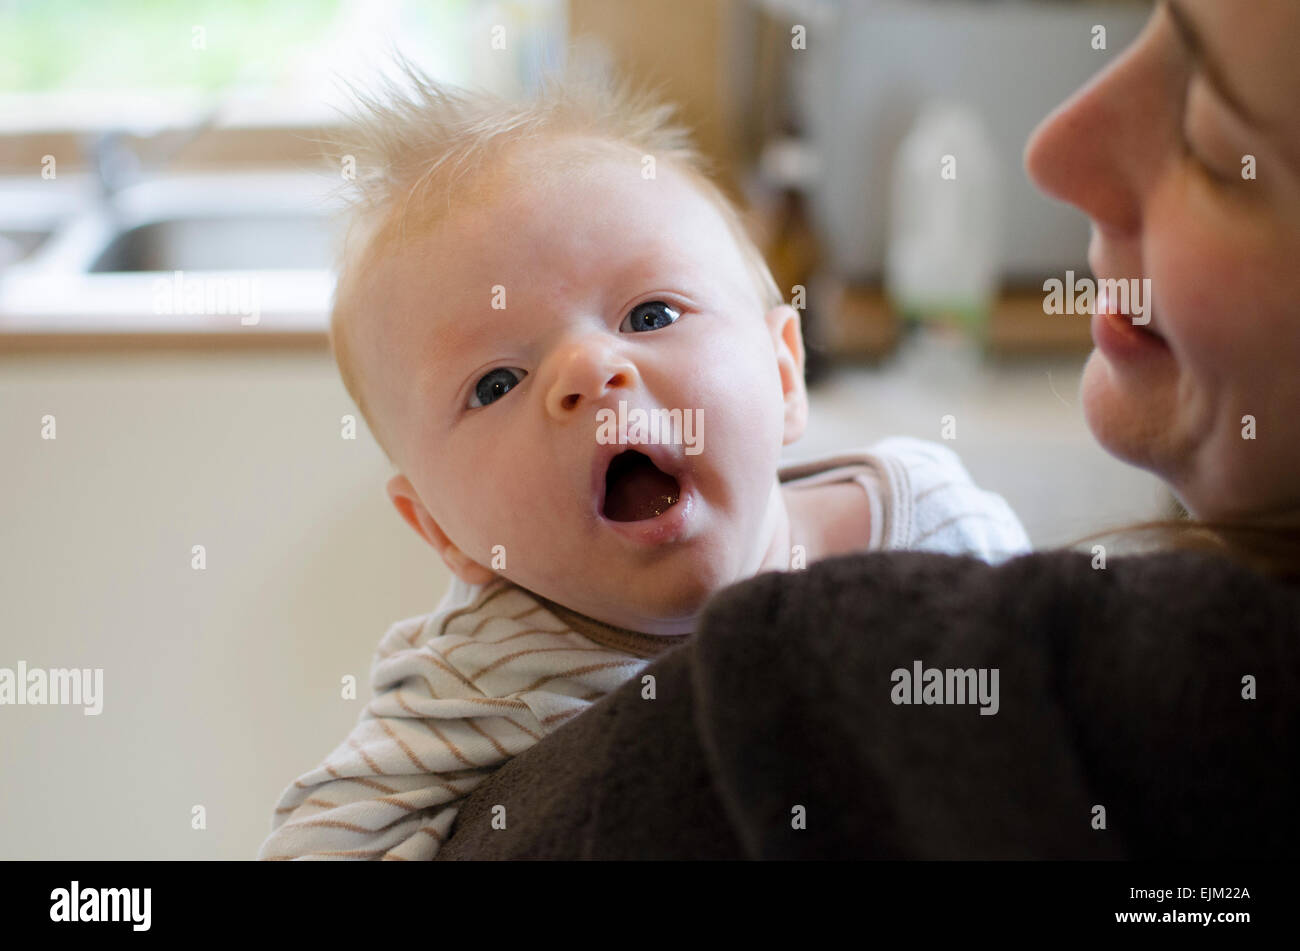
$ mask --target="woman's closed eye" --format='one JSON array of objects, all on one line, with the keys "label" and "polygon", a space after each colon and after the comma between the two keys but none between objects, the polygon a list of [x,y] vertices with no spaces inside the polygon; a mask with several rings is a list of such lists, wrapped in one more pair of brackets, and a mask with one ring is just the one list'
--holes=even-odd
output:
[{"label": "woman's closed eye", "polygon": [[1222,181],[1226,178],[1216,154],[1222,149],[1210,148],[1207,140],[1211,138],[1206,131],[1207,118],[1205,111],[1207,107],[1202,90],[1194,78],[1186,98],[1182,127],[1179,131],[1183,153],[1197,165],[1204,172],[1217,181]]},{"label": "woman's closed eye", "polygon": [[521,382],[527,371],[513,367],[500,367],[492,370],[482,376],[476,383],[470,395],[469,408],[476,408],[488,405],[499,399]]},{"label": "woman's closed eye", "polygon": [[663,301],[656,300],[639,304],[631,310],[620,326],[620,331],[636,333],[658,330],[670,325],[680,317],[680,311]]}]

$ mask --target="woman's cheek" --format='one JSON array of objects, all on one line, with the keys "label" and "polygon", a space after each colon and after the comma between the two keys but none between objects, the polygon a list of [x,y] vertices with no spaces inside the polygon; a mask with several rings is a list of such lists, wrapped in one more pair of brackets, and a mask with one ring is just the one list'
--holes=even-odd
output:
[{"label": "woman's cheek", "polygon": [[1161,229],[1161,240],[1149,241],[1145,250],[1147,272],[1151,278],[1155,328],[1168,340],[1182,371],[1214,361],[1218,355],[1239,349],[1240,329],[1234,317],[1240,313],[1243,297],[1237,284],[1240,279],[1239,254],[1225,238],[1225,232],[1206,221],[1188,216],[1177,216]]}]

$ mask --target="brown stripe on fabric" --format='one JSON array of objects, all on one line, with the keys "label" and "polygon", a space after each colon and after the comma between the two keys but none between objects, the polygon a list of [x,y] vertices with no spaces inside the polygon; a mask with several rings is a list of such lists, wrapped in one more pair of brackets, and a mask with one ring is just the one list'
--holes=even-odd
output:
[{"label": "brown stripe on fabric", "polygon": [[439,778],[436,778],[436,774],[429,774],[433,778],[437,785],[446,790],[451,795],[452,799],[456,799],[461,798],[467,795],[467,790],[462,790],[455,787]]},{"label": "brown stripe on fabric", "polygon": [[355,782],[378,790],[387,794],[395,794],[399,791],[374,780],[365,777],[351,776],[345,776],[339,773],[334,767],[327,764],[325,767],[330,774],[337,780],[342,781]]},{"label": "brown stripe on fabric", "polygon": [[523,656],[542,653],[565,652],[596,652],[608,654],[608,649],[598,647],[562,646],[564,647],[557,647],[524,649],[502,656],[474,674],[473,680],[474,684],[482,677],[514,659]]},{"label": "brown stripe on fabric", "polygon": [[[421,715],[411,707],[403,698],[400,688],[393,692],[393,697],[404,710],[415,718],[421,717]],[[370,704],[367,704],[366,710],[371,710]]]},{"label": "brown stripe on fabric", "polygon": [[692,635],[663,635],[649,634],[607,624],[568,608],[563,605],[531,592],[549,611],[552,615],[574,631],[592,642],[622,653],[629,653],[644,659],[651,658],[686,641]]},{"label": "brown stripe on fabric", "polygon": [[533,732],[512,718],[510,717],[504,717],[502,718],[513,725],[521,731],[535,740],[539,740],[543,737]]},{"label": "brown stripe on fabric", "polygon": [[419,831],[428,834],[441,844],[445,844],[445,840],[441,834],[432,826],[423,826]]},{"label": "brown stripe on fabric", "polygon": [[638,659],[630,659],[622,661],[613,661],[600,664],[576,668],[539,679],[539,680],[518,692],[523,693],[532,691],[544,684],[556,680],[620,666],[642,666]]},{"label": "brown stripe on fabric", "polygon": [[488,604],[508,591],[511,587],[503,578],[491,583],[483,590],[479,599],[469,605],[451,611],[441,622],[438,632],[435,636],[442,636],[448,633],[448,627],[454,621],[482,610]]},{"label": "brown stripe on fabric", "polygon": [[527,610],[516,615],[511,615],[509,619],[517,621],[539,610],[542,610],[542,605],[538,604],[535,604]]},{"label": "brown stripe on fabric", "polygon": [[[430,693],[429,699],[448,701],[479,703],[516,708],[526,708],[527,704],[519,700],[484,696],[477,686],[467,681],[456,671],[451,671],[468,687],[478,692],[480,696],[466,697],[440,697],[435,694],[432,684],[425,675],[416,673],[403,678],[399,683],[404,683],[409,679],[416,679],[421,680],[429,687]],[[447,667],[428,655],[420,654],[424,658],[445,669]],[[367,703],[366,710],[370,709],[377,697]]]},{"label": "brown stripe on fabric", "polygon": [[474,698],[465,698],[465,702],[482,703],[492,705],[508,706],[519,709],[529,709],[527,704],[521,700],[505,698],[476,697]]},{"label": "brown stripe on fabric", "polygon": [[545,718],[542,722],[548,725],[556,721],[570,717],[578,713],[584,712],[584,708],[576,708],[558,712]]},{"label": "brown stripe on fabric", "polygon": [[450,656],[450,654],[462,647],[476,642],[468,639],[450,647],[440,650],[440,654],[445,658]]},{"label": "brown stripe on fabric", "polygon": [[481,768],[481,764],[476,764],[472,762],[464,756],[457,746],[426,719],[422,719],[417,721],[435,735],[451,752],[456,758],[471,768]]},{"label": "brown stripe on fabric", "polygon": [[379,797],[373,801],[380,802],[396,806],[410,812],[420,812],[424,807],[416,806],[403,802],[399,799],[388,797]]},{"label": "brown stripe on fabric", "polygon": [[471,640],[476,639],[478,634],[484,626],[494,620],[504,620],[504,617],[495,615],[488,615],[480,620],[467,634],[463,635]]},{"label": "brown stripe on fabric", "polygon": [[[452,799],[460,798],[466,795],[466,791],[457,788],[443,778],[445,774],[425,769],[421,777],[449,793]],[[463,779],[464,770],[451,771],[450,775],[457,779]],[[408,793],[425,791],[417,789],[404,791]],[[475,775],[475,779],[480,778]]]},{"label": "brown stripe on fabric", "polygon": [[515,633],[498,639],[492,640],[477,639],[464,641],[440,652],[443,657],[449,656],[452,652],[470,644],[487,645],[494,645],[501,644],[519,637],[541,634],[556,635],[562,635],[568,632],[562,631],[535,628]]},{"label": "brown stripe on fabric", "polygon": [[348,744],[359,753],[369,767],[376,773],[380,775],[388,775],[373,761],[369,755],[357,742],[354,736],[348,736]]},{"label": "brown stripe on fabric", "polygon": [[501,644],[519,637],[539,634],[545,634],[555,636],[563,636],[569,633],[566,629],[555,630],[538,628],[534,628],[528,630],[509,635],[502,638],[490,641],[481,640],[477,643],[488,645],[494,645]]},{"label": "brown stripe on fabric", "polygon": [[335,828],[365,834],[372,834],[377,831],[353,824],[335,820],[309,818],[303,820],[288,822],[283,825],[281,829],[298,828]]},{"label": "brown stripe on fabric", "polygon": [[467,718],[465,722],[472,729],[479,733],[491,742],[501,756],[505,757],[509,757],[510,755],[497,739],[478,726],[475,718]]},{"label": "brown stripe on fabric", "polygon": [[420,760],[407,744],[396,735],[384,719],[376,720],[387,735],[400,747],[407,757],[416,768],[424,772],[434,772],[429,767]]},{"label": "brown stripe on fabric", "polygon": [[[520,700],[505,698],[489,697],[480,695],[472,697],[441,697],[433,696],[429,698],[443,702],[455,702],[480,703],[492,706],[504,706],[517,709],[527,708],[527,704]],[[376,697],[367,703],[365,710],[372,712],[373,718],[377,719],[388,714],[374,714],[372,709],[375,701],[380,698]],[[428,680],[421,675],[411,675],[416,678]],[[415,713],[421,717],[426,715]]]},{"label": "brown stripe on fabric", "polygon": [[[424,673],[414,673],[403,677],[400,681],[396,682],[393,689],[401,689],[404,684],[409,680],[418,680],[423,682],[428,689],[430,699],[440,699],[431,680]],[[379,698],[375,697],[372,701]]]},{"label": "brown stripe on fabric", "polygon": [[[405,795],[409,792],[419,792],[423,790],[396,790],[390,786],[386,786],[381,782],[375,782],[363,776],[341,776],[330,769],[339,782],[358,782],[365,786],[385,792],[386,796],[381,796],[373,802],[380,803],[390,803],[412,811],[419,811],[423,805],[408,805],[399,800],[386,798],[388,796]],[[434,780],[453,796],[463,796],[464,792],[440,780]],[[446,775],[457,781],[465,771],[459,769]],[[353,803],[341,803],[346,806]],[[433,772],[428,776],[436,776]]]},{"label": "brown stripe on fabric", "polygon": [[[523,701],[515,699],[479,696],[475,697],[454,697],[432,698],[444,702],[460,702],[478,704],[485,704],[491,706],[503,706],[518,709],[527,709],[527,704]],[[484,713],[475,715],[484,716],[494,716],[498,714]]]},{"label": "brown stripe on fabric", "polygon": [[466,686],[472,688],[477,689],[473,683],[465,678],[459,671],[444,663],[435,655],[426,651],[421,650],[412,656],[429,662],[451,674]]},{"label": "brown stripe on fabric", "polygon": [[[421,764],[421,767],[425,774],[434,784],[441,787],[451,794],[451,799],[458,799],[465,794],[464,790],[457,789],[449,783],[442,780],[442,773],[436,773]],[[423,790],[405,790],[399,792],[386,786],[382,786],[376,782],[369,782],[360,777],[352,776],[344,776],[342,780],[350,780],[353,782],[363,782],[368,786],[373,786],[386,792],[390,795],[403,795],[409,792],[419,792]],[[389,776],[389,773],[382,772],[381,769],[372,764],[372,769],[383,776]],[[377,799],[376,802],[387,802],[387,799]],[[463,770],[455,770],[455,773],[463,772]],[[407,773],[403,776],[411,776],[411,773]],[[351,737],[348,737],[348,742],[352,742]],[[367,763],[371,762],[367,755]],[[364,756],[366,755],[359,750],[360,754]]]},{"label": "brown stripe on fabric", "polygon": [[382,861],[399,861],[403,862],[410,861],[402,857],[391,853],[385,855]]}]

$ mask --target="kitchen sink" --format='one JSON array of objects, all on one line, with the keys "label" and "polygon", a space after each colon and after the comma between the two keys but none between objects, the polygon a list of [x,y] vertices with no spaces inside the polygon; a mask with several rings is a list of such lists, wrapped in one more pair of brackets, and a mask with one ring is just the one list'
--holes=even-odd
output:
[{"label": "kitchen sink", "polygon": [[[0,334],[59,331],[90,332],[246,333],[269,330],[319,334],[325,331],[334,281],[332,267],[341,232],[337,218],[336,179],[313,173],[246,172],[214,175],[169,176],[128,185],[106,200],[92,189],[82,189],[70,206],[66,201],[56,222],[7,221],[0,206]],[[212,288],[240,286],[257,298],[257,315],[241,313],[242,320],[212,304]]]},{"label": "kitchen sink", "polygon": [[181,218],[139,225],[118,233],[90,266],[92,273],[185,270],[266,270],[328,268],[331,264],[334,229],[325,218],[309,215],[277,215],[269,216]]},{"label": "kitchen sink", "polygon": [[41,247],[52,234],[52,230],[47,229],[0,228],[0,270],[27,258]]}]

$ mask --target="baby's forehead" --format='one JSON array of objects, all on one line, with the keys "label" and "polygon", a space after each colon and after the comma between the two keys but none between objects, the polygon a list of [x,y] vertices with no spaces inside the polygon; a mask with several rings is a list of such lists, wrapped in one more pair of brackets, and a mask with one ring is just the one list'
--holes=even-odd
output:
[{"label": "baby's forehead", "polygon": [[[569,268],[569,262],[600,262],[616,268],[638,259],[661,264],[707,260],[719,272],[734,264],[743,267],[742,256],[722,213],[685,171],[621,145],[552,143],[535,150],[519,149],[499,161],[449,203],[450,211],[425,228],[413,228],[418,240],[405,244],[411,279],[440,284],[445,292],[468,285],[470,294],[481,293],[483,285],[506,285],[524,275],[541,279]],[[595,280],[612,276],[610,270],[573,266],[573,276]]]},{"label": "baby's forehead", "polygon": [[573,136],[529,146],[518,143],[502,155],[485,174],[474,196],[478,200],[497,198],[507,214],[543,216],[556,214],[556,205],[573,207],[589,229],[604,223],[626,229],[627,223],[603,220],[598,212],[611,205],[625,212],[653,213],[657,209],[691,219],[690,226],[698,227],[708,218],[723,223],[716,207],[687,172],[665,157],[640,152],[623,143]]},{"label": "baby's forehead", "polygon": [[391,348],[406,352],[409,345],[445,363],[452,352],[466,352],[474,341],[506,336],[519,326],[512,316],[534,304],[543,305],[562,296],[568,306],[618,306],[605,297],[680,286],[703,295],[724,296],[723,288],[746,287],[743,255],[720,212],[689,177],[667,161],[647,162],[639,152],[617,143],[585,140],[548,142],[532,148],[518,144],[475,175],[448,203],[449,210],[432,222],[415,220],[391,253],[382,255],[371,275],[371,365],[391,365]]}]

